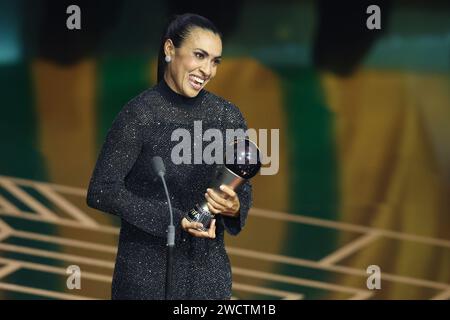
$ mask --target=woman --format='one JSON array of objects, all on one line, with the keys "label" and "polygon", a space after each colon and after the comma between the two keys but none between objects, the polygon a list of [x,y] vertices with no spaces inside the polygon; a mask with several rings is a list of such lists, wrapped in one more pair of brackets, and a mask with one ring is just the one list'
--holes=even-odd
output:
[{"label": "woman", "polygon": [[[176,245],[173,270],[173,299],[229,299],[231,295],[231,271],[229,259],[224,247],[224,230],[236,236],[244,226],[252,200],[250,183],[246,182],[236,192],[225,186],[222,195],[207,188],[217,164],[175,164],[171,159],[172,148],[179,142],[171,139],[172,131],[182,128],[193,134],[194,121],[202,121],[203,132],[211,128],[221,129],[225,140],[225,129],[247,129],[246,124],[238,108],[229,102],[205,90],[205,85],[215,76],[222,52],[221,34],[207,18],[192,14],[184,14],[175,18],[168,26],[162,38],[158,67],[158,84],[140,94],[125,105],[114,121],[102,148],[91,179],[87,196],[88,206],[119,216],[122,222],[112,286],[112,299],[164,299],[166,252],[166,231],[170,220],[163,187],[151,167],[152,156],[160,156],[165,162],[168,188],[171,194],[176,232]],[[200,231],[201,224],[189,221],[184,217],[193,206],[201,201],[205,196],[209,209],[216,216],[208,231]]]}]

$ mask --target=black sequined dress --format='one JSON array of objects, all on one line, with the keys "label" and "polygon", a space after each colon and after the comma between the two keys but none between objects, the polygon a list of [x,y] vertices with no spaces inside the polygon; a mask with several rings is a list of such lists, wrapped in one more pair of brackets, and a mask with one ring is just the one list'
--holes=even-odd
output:
[{"label": "black sequined dress", "polygon": [[[173,208],[176,231],[176,245],[173,270],[173,299],[229,299],[231,295],[231,273],[230,262],[224,246],[224,230],[235,236],[244,226],[252,202],[251,185],[248,181],[237,190],[241,205],[240,215],[235,218],[217,215],[216,239],[196,238],[182,230],[180,220],[196,203],[204,199],[204,195],[217,164],[194,164],[194,154],[191,164],[174,164],[171,160],[172,148],[181,141],[170,141],[174,129],[183,128],[191,133],[193,144],[195,140],[194,121],[201,121],[203,132],[212,127],[222,130],[225,144],[225,129],[246,129],[246,124],[238,108],[231,103],[203,89],[194,99],[179,95],[170,89],[163,80],[155,86],[146,90],[126,104],[114,120],[100,152],[88,189],[87,202],[88,206],[121,217],[121,228],[112,285],[112,299],[164,299],[166,260],[166,230],[169,223],[169,212],[162,183],[152,170],[151,159],[155,154],[163,158],[166,168],[166,178]],[[192,154],[196,147],[192,146]]]}]

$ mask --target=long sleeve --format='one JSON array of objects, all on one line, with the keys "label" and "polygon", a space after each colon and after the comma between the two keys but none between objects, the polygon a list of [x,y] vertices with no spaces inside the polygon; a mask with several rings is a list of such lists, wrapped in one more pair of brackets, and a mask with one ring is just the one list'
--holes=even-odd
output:
[{"label": "long sleeve", "polygon": [[228,233],[232,235],[236,235],[240,233],[240,231],[244,228],[248,215],[249,210],[252,205],[252,188],[251,183],[247,180],[236,192],[238,195],[240,202],[240,212],[237,217],[233,217],[223,216],[224,226]]},{"label": "long sleeve", "polygon": [[[228,233],[232,235],[237,235],[244,228],[248,215],[248,213],[252,205],[253,198],[252,197],[252,186],[250,180],[248,180],[236,190],[240,203],[240,208],[239,215],[236,217],[221,216],[223,217],[224,226]],[[229,105],[230,109],[227,110],[227,118],[226,129],[242,129],[245,131],[247,130],[247,126],[246,122],[238,108],[230,103]]]},{"label": "long sleeve", "polygon": [[[169,214],[167,202],[149,198],[143,198],[128,190],[125,185],[125,178],[132,168],[141,151],[143,145],[142,132],[143,125],[140,121],[137,112],[138,108],[129,102],[122,110],[115,119],[103,145],[90,181],[87,196],[87,204],[91,207],[112,214],[116,215],[146,232],[159,237],[164,237],[169,223]],[[174,223],[177,229],[181,228],[180,223],[183,213],[179,210],[173,207]]]}]

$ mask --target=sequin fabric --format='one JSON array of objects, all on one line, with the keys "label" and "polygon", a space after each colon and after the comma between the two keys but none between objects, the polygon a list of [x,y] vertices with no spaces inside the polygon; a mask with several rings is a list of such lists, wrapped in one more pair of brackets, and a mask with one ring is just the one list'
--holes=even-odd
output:
[{"label": "sequin fabric", "polygon": [[240,215],[235,218],[217,215],[216,239],[197,238],[182,230],[180,222],[182,218],[196,203],[202,201],[217,164],[194,164],[192,155],[192,164],[174,164],[171,160],[172,148],[180,141],[170,141],[173,130],[183,128],[189,131],[194,142],[194,121],[202,120],[202,129],[217,128],[222,130],[225,144],[225,129],[246,129],[246,123],[238,108],[231,103],[203,89],[194,99],[175,94],[163,80],[153,87],[146,90],[126,104],[115,118],[102,147],[88,187],[87,204],[93,208],[121,217],[121,226],[111,293],[112,299],[164,299],[166,264],[166,232],[169,221],[169,213],[167,201],[161,181],[152,170],[151,163],[152,156],[160,156],[165,164],[167,185],[171,195],[176,233],[173,273],[173,294],[171,299],[229,299],[231,295],[231,273],[230,262],[224,246],[224,231],[236,236],[244,227],[252,200],[252,187],[248,181],[237,190],[241,205]]}]

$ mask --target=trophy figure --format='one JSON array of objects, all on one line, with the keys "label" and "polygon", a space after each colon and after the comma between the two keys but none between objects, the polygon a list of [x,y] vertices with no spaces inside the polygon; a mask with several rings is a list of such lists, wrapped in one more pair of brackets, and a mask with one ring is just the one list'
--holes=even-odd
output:
[{"label": "trophy figure", "polygon": [[[211,183],[210,187],[219,193],[223,193],[219,188],[222,184],[228,186],[232,189],[235,190],[247,180],[255,176],[259,171],[261,166],[260,157],[260,152],[257,146],[250,139],[237,139],[228,146],[233,149],[227,149],[224,164],[217,167],[216,171]],[[200,222],[203,226],[202,231],[207,231],[214,216],[210,211],[207,205],[207,201],[203,200],[202,202],[195,205],[193,209],[190,210],[186,216],[187,219],[192,222]]]}]

